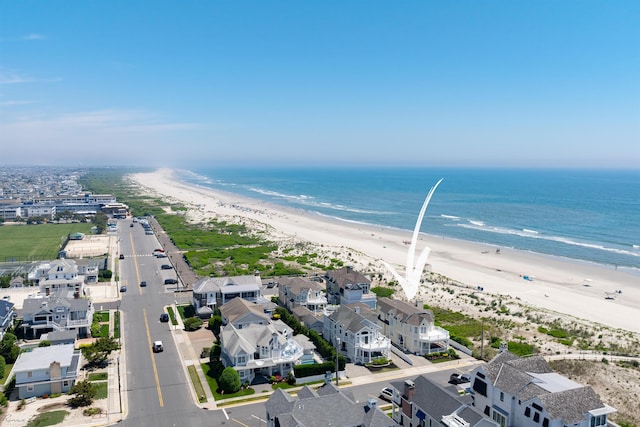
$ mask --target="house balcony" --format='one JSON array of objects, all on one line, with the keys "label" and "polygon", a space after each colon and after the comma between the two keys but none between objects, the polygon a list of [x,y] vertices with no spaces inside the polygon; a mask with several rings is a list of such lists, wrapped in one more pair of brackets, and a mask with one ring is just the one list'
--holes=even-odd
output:
[{"label": "house balcony", "polygon": [[448,331],[446,329],[439,327],[434,327],[426,333],[422,334],[421,332],[418,337],[420,341],[425,342],[444,341],[449,340],[450,336]]},{"label": "house balcony", "polygon": [[378,352],[387,353],[390,349],[391,343],[388,337],[380,336],[375,339],[367,341],[368,343],[359,342],[355,344],[355,349],[358,350],[358,349],[363,350],[370,352]]}]

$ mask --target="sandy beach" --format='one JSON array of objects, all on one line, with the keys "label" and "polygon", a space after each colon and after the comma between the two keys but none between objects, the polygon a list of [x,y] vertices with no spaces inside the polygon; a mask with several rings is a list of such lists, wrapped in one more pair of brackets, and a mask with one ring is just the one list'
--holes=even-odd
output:
[{"label": "sandy beach", "polygon": [[[416,253],[426,246],[431,248],[428,264],[431,271],[475,288],[479,286],[484,288],[483,293],[492,296],[509,295],[525,304],[611,327],[640,333],[640,277],[608,267],[469,242],[442,238],[421,234]],[[289,209],[229,193],[181,183],[174,178],[172,170],[162,169],[154,172],[131,175],[132,180],[149,191],[180,201],[189,207],[189,217],[195,221],[215,217],[236,222],[244,221],[258,228],[263,227],[270,239],[291,244],[308,242],[336,254],[349,261],[353,266],[368,272],[383,273],[392,281],[391,275],[384,267],[382,260],[394,266],[400,272],[404,271],[411,233],[385,228],[344,222],[300,210]]]}]

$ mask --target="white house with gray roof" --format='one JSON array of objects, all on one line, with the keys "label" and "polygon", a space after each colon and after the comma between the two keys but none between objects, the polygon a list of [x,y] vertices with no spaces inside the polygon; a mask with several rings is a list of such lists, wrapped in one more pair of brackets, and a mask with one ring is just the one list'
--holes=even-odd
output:
[{"label": "white house with gray roof", "polygon": [[390,338],[392,343],[401,349],[418,355],[422,355],[445,351],[449,349],[449,332],[445,329],[434,325],[434,316],[432,311],[423,309],[420,302],[416,303],[421,307],[399,300],[395,300],[385,297],[378,299],[377,312],[378,323],[382,328],[384,335]]},{"label": "white house with gray roof", "polygon": [[285,377],[292,369],[295,364],[301,363],[303,356],[310,353],[303,343],[297,337],[293,337],[293,330],[280,320],[272,321],[260,305],[241,298],[235,298],[219,308],[223,324],[220,334],[221,356],[224,367],[230,366],[237,370],[242,382],[252,382],[256,376],[262,375],[269,377],[277,373]]},{"label": "white house with gray roof", "polygon": [[29,279],[33,280],[39,287],[42,294],[48,295],[56,293],[62,290],[66,290],[74,292],[78,295],[83,295],[84,276],[79,273],[78,267],[74,260],[64,259],[57,259],[52,261],[44,261],[37,266],[33,271],[29,273]]},{"label": "white house with gray roof", "polygon": [[332,313],[324,317],[323,337],[354,363],[359,364],[371,363],[373,359],[381,357],[390,358],[391,342],[382,332],[381,328],[376,321],[376,313],[364,304],[353,304],[351,305],[342,305]]},{"label": "white house with gray roof", "polygon": [[13,324],[14,317],[15,313],[15,304],[5,299],[0,299],[0,338],[1,340],[4,334]]},{"label": "white house with gray roof", "polygon": [[199,280],[193,285],[193,302],[197,312],[206,306],[213,311],[216,306],[220,307],[233,299],[239,297],[251,302],[258,302],[261,296],[262,285],[260,275],[250,275],[219,277],[206,277]]},{"label": "white house with gray roof", "polygon": [[295,397],[288,394],[281,389],[277,389],[269,398],[265,404],[266,414],[266,427],[395,427],[399,425],[378,408],[376,398],[371,398],[364,402],[358,402],[350,392],[341,390],[329,382],[325,382],[325,384],[315,390],[305,385]]},{"label": "white house with gray roof", "polygon": [[278,297],[281,304],[291,311],[296,307],[305,307],[315,313],[321,313],[327,304],[324,285],[307,277],[283,277],[276,280],[279,292]]},{"label": "white house with gray roof", "polygon": [[608,416],[616,410],[605,404],[590,386],[584,386],[554,372],[542,356],[535,356],[522,358],[504,350],[485,365],[480,366],[471,373],[471,387],[475,406],[488,417],[496,421],[500,426],[529,427],[606,427]]},{"label": "white house with gray roof", "polygon": [[73,343],[53,346],[35,348],[28,352],[21,353],[13,368],[19,399],[62,393],[68,392],[78,378],[81,354],[80,350],[75,350]]},{"label": "white house with gray roof", "polygon": [[91,301],[85,298],[69,298],[62,296],[30,296],[23,301],[22,318],[21,326],[25,336],[39,337],[43,333],[54,331],[71,330],[75,331],[78,338],[83,338],[89,335],[94,312],[94,307]]}]

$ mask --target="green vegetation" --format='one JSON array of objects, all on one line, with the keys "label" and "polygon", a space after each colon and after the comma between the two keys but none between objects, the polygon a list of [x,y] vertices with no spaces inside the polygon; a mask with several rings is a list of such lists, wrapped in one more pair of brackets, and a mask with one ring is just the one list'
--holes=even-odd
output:
[{"label": "green vegetation", "polygon": [[103,381],[108,379],[108,373],[106,372],[98,372],[94,373],[89,373],[88,378],[89,381]]},{"label": "green vegetation", "polygon": [[42,427],[55,425],[59,424],[63,422],[65,417],[70,413],[64,410],[59,410],[55,411],[41,413],[37,415],[28,422],[26,426],[29,427]]},{"label": "green vegetation", "polygon": [[91,382],[87,380],[83,380],[75,383],[71,388],[69,394],[73,396],[68,400],[68,404],[73,407],[77,407],[90,406],[96,396],[96,390]]},{"label": "green vegetation", "polygon": [[395,291],[391,288],[378,286],[376,287],[371,288],[371,292],[375,293],[379,299],[380,298],[385,297],[390,298],[392,297]]},{"label": "green vegetation", "polygon": [[107,336],[98,338],[93,344],[81,347],[82,355],[90,366],[99,366],[105,364],[112,351],[117,350],[119,346],[118,342],[112,337]]},{"label": "green vegetation", "polygon": [[184,329],[187,331],[192,331],[199,330],[204,322],[199,318],[195,316],[194,317],[190,317],[184,320]]},{"label": "green vegetation", "polygon": [[92,386],[94,390],[94,398],[95,400],[106,399],[108,396],[108,382],[104,381],[101,382],[93,383]]},{"label": "green vegetation", "polygon": [[119,339],[121,334],[120,327],[120,314],[119,310],[114,312],[114,333],[113,335],[115,339]]},{"label": "green vegetation", "polygon": [[519,356],[523,356],[530,355],[534,353],[534,345],[524,343],[520,342],[510,341],[508,343],[508,350],[513,353]]},{"label": "green vegetation", "polygon": [[224,367],[221,362],[213,362],[209,363],[205,363],[201,364],[204,374],[215,400],[219,400],[227,398],[237,397],[254,394],[255,390],[251,388],[245,388],[240,390],[235,393],[222,393],[218,385],[218,380],[224,369]]},{"label": "green vegetation", "polygon": [[96,312],[93,317],[93,321],[102,322],[108,322],[110,318],[110,314],[109,311],[99,311],[101,312]]},{"label": "green vegetation", "polygon": [[189,365],[188,370],[191,381],[197,395],[201,404],[206,401],[205,391],[201,382],[200,378],[194,365]]},{"label": "green vegetation", "polygon": [[172,325],[176,325],[178,324],[173,308],[170,306],[167,307],[167,312],[170,318]]},{"label": "green vegetation", "polygon": [[70,233],[80,232],[88,235],[91,231],[92,224],[88,223],[77,223],[73,224],[41,224],[27,225],[5,226],[0,227],[0,239],[3,243],[0,247],[0,262],[51,259],[57,258],[58,253]]},{"label": "green vegetation", "polygon": [[237,371],[231,367],[226,367],[223,371],[218,380],[218,384],[221,390],[228,394],[234,393],[241,389],[241,383],[239,375]]}]

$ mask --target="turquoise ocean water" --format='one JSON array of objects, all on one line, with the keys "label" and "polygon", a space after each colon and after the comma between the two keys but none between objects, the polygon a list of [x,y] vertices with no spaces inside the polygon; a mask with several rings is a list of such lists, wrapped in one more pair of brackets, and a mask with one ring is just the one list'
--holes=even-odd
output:
[{"label": "turquoise ocean water", "polygon": [[179,178],[186,182],[242,195],[346,221],[412,230],[423,202],[429,190],[439,179],[444,178],[432,199],[420,231],[433,235],[478,242],[606,265],[640,275],[640,171],[579,170],[399,169],[346,168],[342,169],[231,169],[211,168],[179,172]]}]

